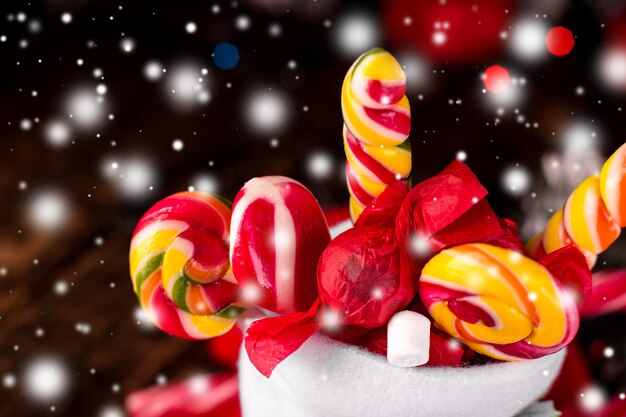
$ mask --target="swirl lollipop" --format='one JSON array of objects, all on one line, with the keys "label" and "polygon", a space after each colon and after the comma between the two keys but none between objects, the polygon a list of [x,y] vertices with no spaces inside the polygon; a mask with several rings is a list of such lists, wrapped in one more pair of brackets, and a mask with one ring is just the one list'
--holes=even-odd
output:
[{"label": "swirl lollipop", "polygon": [[444,250],[434,257],[425,265],[420,279],[419,290],[423,302],[438,326],[476,351],[500,360],[516,360],[536,358],[559,351],[573,339],[579,326],[578,311],[574,300],[544,266],[512,250],[485,244],[465,244]]},{"label": "swirl lollipop", "polygon": [[142,307],[155,325],[169,334],[186,339],[204,339],[224,334],[233,326],[238,315],[244,310],[237,302],[240,297],[240,290],[231,272],[228,256],[231,209],[226,201],[216,196],[197,192],[182,192],[170,196],[158,202],[143,215],[134,232],[130,249],[130,270],[134,288]]},{"label": "swirl lollipop", "polygon": [[390,184],[397,180],[404,180],[409,177],[411,169],[411,149],[408,137],[410,129],[410,110],[408,100],[405,95],[406,85],[405,75],[400,65],[393,56],[383,49],[376,48],[367,52],[357,59],[347,73],[343,83],[341,97],[342,109],[345,126],[343,130],[344,148],[347,158],[346,173],[350,197],[350,211],[352,219],[356,220],[365,207]]},{"label": "swirl lollipop", "polygon": [[626,144],[620,147],[604,164],[599,176],[595,175],[589,177],[578,186],[569,196],[562,210],[557,211],[548,222],[544,231],[534,237],[527,244],[528,251],[536,258],[543,253],[549,253],[571,244],[577,247],[586,257],[590,269],[593,267],[597,259],[597,255],[607,249],[619,237],[622,227],[626,226],[626,200],[623,196],[626,192]]}]

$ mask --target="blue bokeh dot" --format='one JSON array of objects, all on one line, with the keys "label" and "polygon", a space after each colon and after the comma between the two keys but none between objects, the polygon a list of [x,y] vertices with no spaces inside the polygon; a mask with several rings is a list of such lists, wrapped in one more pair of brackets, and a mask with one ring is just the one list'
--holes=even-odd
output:
[{"label": "blue bokeh dot", "polygon": [[232,43],[224,42],[217,45],[214,50],[213,55],[214,60],[216,65],[220,68],[226,70],[234,68],[237,64],[239,60],[239,54],[237,49]]}]

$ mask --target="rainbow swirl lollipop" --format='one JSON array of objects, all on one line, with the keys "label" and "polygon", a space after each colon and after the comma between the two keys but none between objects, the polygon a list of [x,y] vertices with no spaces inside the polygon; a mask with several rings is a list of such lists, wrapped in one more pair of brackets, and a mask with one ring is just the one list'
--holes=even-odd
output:
[{"label": "rainbow swirl lollipop", "polygon": [[244,307],[237,302],[240,298],[240,290],[232,274],[228,258],[231,209],[229,203],[219,197],[198,192],[180,192],[159,201],[142,216],[134,232],[130,249],[130,270],[134,288],[141,305],[153,323],[167,333],[185,339],[205,339],[226,333],[233,325]]}]

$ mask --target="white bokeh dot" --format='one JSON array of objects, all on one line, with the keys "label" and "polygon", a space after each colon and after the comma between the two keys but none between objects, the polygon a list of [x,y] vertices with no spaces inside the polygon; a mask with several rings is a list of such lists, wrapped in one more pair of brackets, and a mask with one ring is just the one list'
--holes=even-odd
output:
[{"label": "white bokeh dot", "polygon": [[134,311],[133,316],[135,322],[142,330],[147,331],[153,331],[157,329],[145,311],[141,307],[137,307]]},{"label": "white bokeh dot", "polygon": [[143,71],[144,75],[148,80],[153,81],[159,80],[163,75],[163,67],[161,63],[153,60],[154,61],[148,61],[144,66]]},{"label": "white bokeh dot", "polygon": [[63,14],[62,12],[61,19],[62,23],[67,24],[71,23],[73,18],[72,19],[72,15],[68,12],[64,12]]},{"label": "white bokeh dot", "polygon": [[118,406],[120,405],[109,404],[101,408],[98,414],[98,417],[125,417],[126,415],[122,407]]},{"label": "white bokeh dot", "polygon": [[236,18],[235,22],[235,26],[238,30],[243,31],[245,31],[249,29],[251,25],[251,21],[249,17],[245,15],[241,15]]},{"label": "white bokeh dot", "polygon": [[24,390],[28,397],[35,401],[42,402],[48,402],[60,399],[67,394],[70,383],[70,376],[66,364],[58,358],[51,356],[42,356],[30,360],[24,370],[23,378],[24,384]]},{"label": "white bokeh dot", "polygon": [[219,183],[217,177],[213,175],[209,174],[198,174],[193,180],[191,185],[195,190],[207,193],[218,193]]},{"label": "white bokeh dot", "polygon": [[506,169],[505,170],[502,175],[502,184],[504,191],[513,196],[519,196],[527,193],[530,186],[530,173],[525,168],[518,166],[513,166]]},{"label": "white bokeh dot", "polygon": [[30,131],[33,125],[33,124],[31,120],[27,118],[25,118],[20,121],[20,126],[21,130],[26,131]]},{"label": "white bokeh dot", "polygon": [[323,180],[329,178],[333,172],[334,168],[334,164],[332,158],[327,152],[318,151],[311,154],[308,158],[306,164],[307,170],[310,176],[319,180]]},{"label": "white bokeh dot", "polygon": [[136,45],[135,40],[129,37],[123,37],[120,42],[120,48],[124,53],[129,54],[135,51]]},{"label": "white bokeh dot", "polygon": [[183,62],[175,65],[172,70],[167,72],[166,92],[169,99],[176,109],[185,110],[190,108],[195,105],[207,103],[210,99],[210,95],[208,89],[209,78],[207,74],[203,74],[200,66],[194,63],[187,62]]},{"label": "white bokeh dot", "polygon": [[534,61],[543,57],[547,54],[547,50],[545,42],[548,30],[546,25],[535,19],[526,19],[517,24],[512,32],[511,47],[512,52],[519,58],[528,61]]},{"label": "white bokeh dot", "polygon": [[92,128],[96,127],[105,119],[106,107],[100,96],[93,90],[85,88],[81,88],[73,91],[68,95],[66,102],[66,109],[73,123],[82,128]]},{"label": "white bokeh dot", "polygon": [[185,25],[185,29],[187,33],[192,34],[196,32],[197,30],[197,26],[195,22],[191,21]]},{"label": "white bokeh dot", "polygon": [[279,37],[282,33],[282,28],[280,24],[275,22],[271,23],[268,27],[268,33],[270,37],[275,38]]},{"label": "white bokeh dot", "polygon": [[67,294],[69,287],[67,283],[63,280],[59,280],[55,282],[53,289],[56,295],[62,296],[63,295]]},{"label": "white bokeh dot", "polygon": [[45,129],[45,138],[48,144],[55,147],[60,147],[64,146],[68,144],[70,140],[70,129],[68,125],[64,121],[58,120],[52,120],[46,124]]},{"label": "white bokeh dot", "polygon": [[178,152],[182,150],[184,147],[184,142],[180,139],[174,139],[172,143],[172,148],[173,150]]},{"label": "white bokeh dot", "polygon": [[364,52],[377,44],[380,40],[380,30],[376,19],[369,14],[362,12],[352,12],[339,18],[335,26],[335,41],[339,52],[347,56],[354,56]]},{"label": "white bokeh dot", "polygon": [[586,388],[580,395],[580,404],[583,410],[589,412],[594,412],[600,410],[606,402],[606,393],[598,386],[593,385]]},{"label": "white bokeh dot", "polygon": [[620,47],[612,46],[607,48],[606,48],[601,52],[598,63],[599,77],[601,82],[608,87],[620,91],[626,91],[626,47]]},{"label": "white bokeh dot", "polygon": [[7,389],[11,389],[15,387],[17,384],[17,379],[15,375],[11,373],[8,373],[3,376],[2,382],[3,380],[3,387]]},{"label": "white bokeh dot", "polygon": [[39,230],[46,231],[61,228],[65,223],[69,214],[69,205],[64,194],[58,190],[52,189],[40,191],[33,195],[29,201],[27,213],[31,224]]},{"label": "white bokeh dot", "polygon": [[276,91],[265,90],[252,93],[247,99],[246,105],[247,119],[252,128],[260,132],[265,133],[280,130],[285,126],[288,120],[288,108],[287,101],[284,95]]}]

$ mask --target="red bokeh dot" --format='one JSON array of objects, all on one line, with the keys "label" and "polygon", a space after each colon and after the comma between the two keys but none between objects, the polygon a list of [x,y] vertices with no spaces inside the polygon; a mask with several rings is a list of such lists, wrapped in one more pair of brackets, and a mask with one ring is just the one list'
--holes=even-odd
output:
[{"label": "red bokeh dot", "polygon": [[572,49],[575,43],[573,35],[571,31],[561,26],[553,28],[548,32],[546,39],[546,44],[550,53],[557,56],[563,56],[569,53]]},{"label": "red bokeh dot", "polygon": [[509,73],[507,69],[501,66],[497,65],[493,65],[488,68],[485,72],[483,79],[484,84],[487,90],[493,93],[499,93],[504,91],[508,87],[510,82],[510,78]]}]

